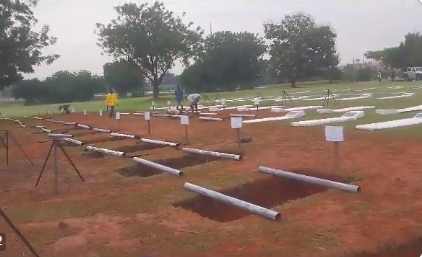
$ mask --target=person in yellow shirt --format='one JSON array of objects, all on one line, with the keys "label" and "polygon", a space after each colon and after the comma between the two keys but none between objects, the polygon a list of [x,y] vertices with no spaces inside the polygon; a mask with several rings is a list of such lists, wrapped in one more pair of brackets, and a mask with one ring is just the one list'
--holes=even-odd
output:
[{"label": "person in yellow shirt", "polygon": [[113,91],[111,88],[110,90],[106,97],[106,104],[107,110],[109,113],[109,117],[111,118],[115,116],[115,108],[118,104],[118,100],[117,96]]}]

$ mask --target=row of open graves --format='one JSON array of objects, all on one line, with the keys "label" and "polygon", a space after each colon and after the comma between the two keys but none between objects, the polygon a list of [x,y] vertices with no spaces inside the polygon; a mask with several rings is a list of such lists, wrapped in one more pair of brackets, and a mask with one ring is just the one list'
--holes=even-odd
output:
[{"label": "row of open graves", "polygon": [[[126,177],[135,176],[146,177],[166,174],[177,177],[183,177],[183,168],[221,160],[234,161],[242,161],[243,154],[203,150],[183,147],[178,143],[139,137],[135,135],[116,133],[107,129],[93,127],[75,122],[71,122],[33,117],[38,120],[58,124],[62,124],[67,128],[54,130],[41,126],[30,126],[30,121],[26,124],[18,120],[10,119],[23,128],[34,129],[34,133],[45,133],[52,142],[50,150],[36,184],[38,184],[49,157],[51,153],[56,153],[57,149],[62,150],[66,157],[68,157],[64,146],[83,147],[84,153],[88,158],[102,158],[106,155],[133,160],[133,165],[118,170],[119,174]],[[227,222],[239,219],[252,213],[273,220],[281,219],[281,213],[270,209],[287,201],[302,198],[331,189],[335,189],[351,193],[357,193],[361,191],[360,186],[354,185],[339,175],[309,176],[307,171],[287,171],[259,165],[258,171],[269,176],[263,179],[247,184],[220,192],[187,182],[183,184],[185,189],[199,195],[194,198],[172,204],[194,212],[204,217],[221,222]],[[185,154],[181,157],[154,161],[146,160],[135,152],[170,147]],[[94,143],[123,140],[131,140],[137,143],[130,146],[120,146],[114,149],[109,149],[100,147]],[[74,138],[78,136],[91,135],[96,133],[101,134],[108,134],[109,139],[89,137],[90,140],[82,141]],[[82,175],[69,157],[68,159],[83,182]],[[225,209],[226,215],[221,214],[213,210],[220,209]],[[55,176],[58,177],[57,164],[55,170]],[[56,180],[56,193],[58,192],[57,179]],[[228,211],[232,215],[227,215]]]}]

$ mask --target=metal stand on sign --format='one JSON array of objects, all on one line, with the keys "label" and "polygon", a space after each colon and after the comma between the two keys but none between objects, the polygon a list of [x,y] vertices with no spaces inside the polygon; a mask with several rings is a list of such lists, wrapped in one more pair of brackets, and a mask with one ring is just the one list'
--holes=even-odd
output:
[{"label": "metal stand on sign", "polygon": [[[26,159],[30,162],[33,167],[34,165],[34,164],[29,157],[22,147],[10,131],[6,130],[0,130],[0,141],[1,145],[5,148],[6,152],[6,165],[9,165],[9,144],[11,139],[24,155]],[[5,136],[1,136],[2,133]]]},{"label": "metal stand on sign", "polygon": [[339,170],[339,152],[340,142],[344,142],[344,128],[341,126],[326,126],[325,129],[325,137],[327,142],[333,142],[334,146],[333,157],[334,155],[334,170],[335,172]]},{"label": "metal stand on sign", "polygon": [[188,143],[188,132],[189,120],[189,116],[187,115],[182,115],[184,116],[180,116],[181,123],[184,127],[185,139],[186,143]]},{"label": "metal stand on sign", "polygon": [[57,195],[58,191],[58,159],[57,150],[60,149],[75,171],[83,183],[85,181],[81,174],[74,163],[69,156],[63,147],[60,143],[61,139],[72,137],[71,135],[59,134],[49,134],[50,137],[52,137],[52,143],[46,158],[43,165],[42,169],[38,177],[35,187],[37,187],[40,181],[47,164],[53,150],[54,148],[54,165],[55,187],[55,192]]},{"label": "metal stand on sign", "polygon": [[144,119],[147,121],[148,135],[151,135],[151,126],[150,121],[151,117],[150,112],[144,112]]},{"label": "metal stand on sign", "polygon": [[240,130],[242,128],[243,122],[242,117],[232,117],[231,120],[231,128],[236,130],[236,135],[238,148],[240,148],[241,145]]}]

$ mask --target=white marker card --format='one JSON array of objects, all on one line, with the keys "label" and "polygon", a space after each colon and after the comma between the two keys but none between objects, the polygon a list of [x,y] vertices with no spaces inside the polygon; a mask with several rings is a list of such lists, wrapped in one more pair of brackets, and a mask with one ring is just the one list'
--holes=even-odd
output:
[{"label": "white marker card", "polygon": [[260,100],[257,98],[255,98],[254,101],[254,105],[256,106],[260,104]]},{"label": "white marker card", "polygon": [[145,120],[148,120],[146,121],[150,120],[150,112],[144,112],[144,116]]},{"label": "white marker card", "polygon": [[167,101],[167,105],[170,106],[171,105],[171,101]]},{"label": "white marker card", "polygon": [[238,129],[242,128],[243,123],[242,121],[242,117],[232,117],[231,120],[231,128],[234,129]]},{"label": "white marker card", "polygon": [[344,130],[343,126],[326,126],[325,129],[325,135],[326,141],[331,142],[343,142],[344,140]]},{"label": "white marker card", "polygon": [[189,125],[189,116],[185,115],[181,115],[183,116],[180,116],[180,120],[182,125],[187,125],[185,126]]},{"label": "white marker card", "polygon": [[116,119],[119,120],[120,120],[121,116],[121,114],[122,113],[118,112],[116,114]]},{"label": "white marker card", "polygon": [[103,116],[103,111],[101,109],[99,112],[100,117],[101,116]]},{"label": "white marker card", "polygon": [[84,115],[87,115],[87,111],[85,109],[84,111]]},{"label": "white marker card", "polygon": [[155,102],[153,100],[151,103],[151,106],[155,106]]},{"label": "white marker card", "polygon": [[220,103],[221,101],[221,105],[225,106],[226,102],[226,100],[225,99],[221,99]]}]

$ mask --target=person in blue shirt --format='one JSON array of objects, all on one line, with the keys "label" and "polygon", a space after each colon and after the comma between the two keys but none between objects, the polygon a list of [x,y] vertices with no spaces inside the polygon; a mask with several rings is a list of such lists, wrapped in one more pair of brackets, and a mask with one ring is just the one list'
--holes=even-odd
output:
[{"label": "person in blue shirt", "polygon": [[176,89],[174,94],[175,94],[177,105],[176,109],[179,109],[179,105],[180,106],[180,110],[183,110],[183,103],[184,97],[184,93],[181,87],[180,86],[179,84]]}]

